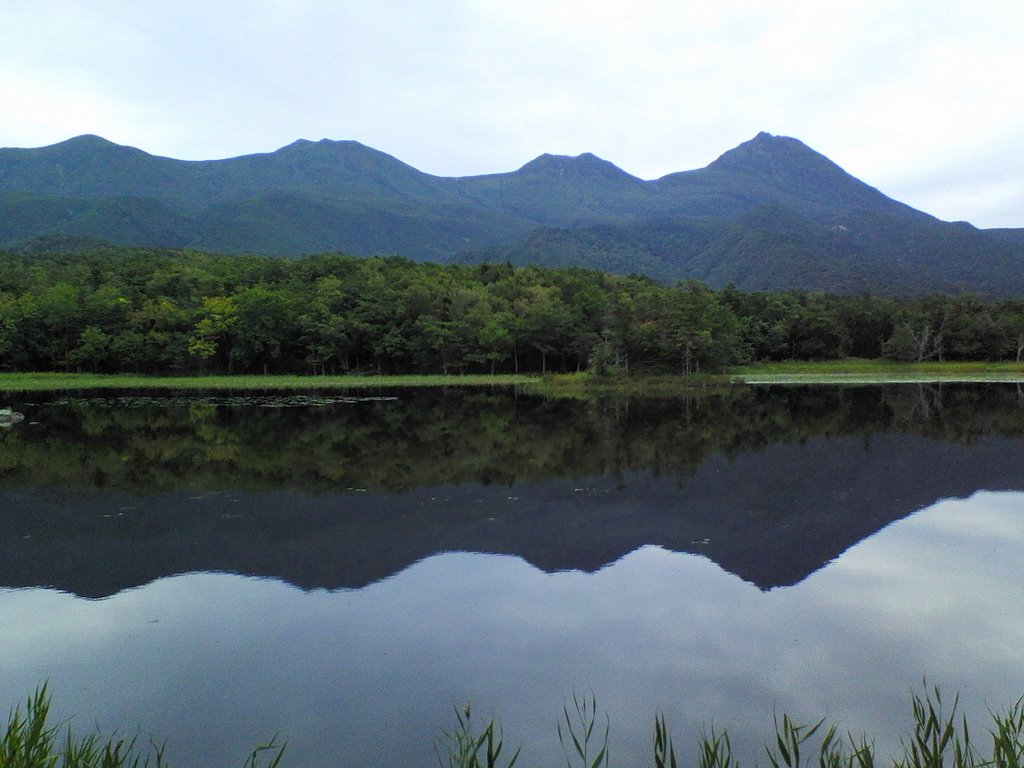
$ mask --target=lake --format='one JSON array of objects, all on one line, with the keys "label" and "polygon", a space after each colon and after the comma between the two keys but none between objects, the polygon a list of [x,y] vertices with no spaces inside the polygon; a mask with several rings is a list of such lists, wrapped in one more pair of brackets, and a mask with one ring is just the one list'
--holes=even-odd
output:
[{"label": "lake", "polygon": [[454,709],[471,701],[475,717],[497,715],[509,745],[524,744],[520,766],[564,766],[555,725],[572,694],[593,695],[610,720],[612,766],[648,765],[653,715],[664,713],[684,762],[692,761],[700,729],[727,728],[743,765],[763,764],[775,712],[809,723],[825,716],[856,736],[866,732],[887,755],[911,726],[910,693],[934,684],[960,698],[981,739],[989,708],[1003,708],[1024,693],[1024,397],[1016,385],[909,385],[888,387],[737,387],[672,398],[543,399],[508,390],[384,391],[369,397],[326,392],[277,395],[128,392],[12,396],[7,402],[27,418],[0,432],[0,712],[49,680],[56,713],[84,733],[96,727],[165,740],[171,766],[239,766],[252,747],[275,734],[289,742],[283,766],[436,766],[433,739],[455,725]]}]

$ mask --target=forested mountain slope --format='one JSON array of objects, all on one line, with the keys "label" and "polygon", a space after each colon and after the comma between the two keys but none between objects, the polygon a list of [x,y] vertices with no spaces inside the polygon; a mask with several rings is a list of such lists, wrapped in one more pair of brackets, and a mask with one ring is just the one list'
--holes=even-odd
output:
[{"label": "forested mountain slope", "polygon": [[344,252],[362,256],[398,254],[418,260],[585,266],[621,273],[643,273],[664,281],[694,278],[717,287],[732,282],[747,290],[786,289],[888,294],[972,291],[988,295],[1024,295],[1024,237],[1019,230],[979,230],[967,224],[944,222],[885,196],[796,139],[761,133],[703,168],[644,181],[589,153],[574,157],[543,155],[512,172],[460,178],[434,177],[355,141],[298,141],[276,151],[221,160],[187,161],[158,157],[90,135],[37,149],[0,149],[0,248],[28,250],[69,237],[120,244],[288,256],[319,252]]}]

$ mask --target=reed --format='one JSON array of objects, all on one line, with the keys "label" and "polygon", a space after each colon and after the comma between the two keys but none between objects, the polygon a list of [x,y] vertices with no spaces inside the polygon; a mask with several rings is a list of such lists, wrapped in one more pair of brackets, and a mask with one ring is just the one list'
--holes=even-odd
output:
[{"label": "reed", "polygon": [[[168,768],[164,747],[151,742],[147,748],[139,747],[136,737],[88,735],[79,738],[68,724],[50,721],[50,694],[45,683],[8,715],[6,728],[0,735],[0,768]],[[945,700],[937,686],[911,695],[913,732],[903,740],[903,753],[891,758],[891,768],[1024,768],[1024,697],[1004,711],[991,711],[990,753],[984,754],[972,739],[966,718],[959,711],[959,696]],[[785,714],[775,717],[775,738],[766,748],[767,768],[824,768],[876,768],[875,746],[865,737],[844,736],[824,720],[801,725]],[[496,718],[476,721],[469,706],[455,709],[456,727],[436,738],[434,746],[439,768],[515,768],[522,747],[507,752],[500,723]],[[599,709],[595,696],[574,695],[564,706],[556,727],[567,768],[610,768],[610,717]],[[699,733],[694,764],[699,768],[741,768],[731,746],[728,731],[713,729]],[[679,760],[665,716],[658,712],[653,720],[653,768],[678,768]],[[279,768],[286,746],[275,738],[251,751],[242,768]]]},{"label": "reed", "polygon": [[[473,726],[471,705],[467,704],[464,710],[456,709],[457,727],[453,730],[444,732],[435,742],[435,753],[441,768],[501,768],[501,755],[503,748],[503,736],[500,724],[492,717],[477,733]],[[520,747],[504,762],[504,768],[513,768],[519,756]]]},{"label": "reed", "polygon": [[711,732],[702,731],[698,740],[698,768],[738,768],[739,764],[733,754],[729,737],[727,731],[717,732],[713,727]]},{"label": "reed", "polygon": [[664,714],[656,714],[654,725],[654,762],[655,768],[679,768],[672,739],[665,722]]},{"label": "reed", "polygon": [[971,742],[966,716],[959,723],[957,716],[959,696],[954,697],[951,707],[947,710],[944,705],[940,690],[936,687],[922,697],[915,693],[912,697],[912,706],[914,718],[914,733],[904,744],[904,755],[894,761],[895,768],[976,768],[982,764]]},{"label": "reed", "polygon": [[995,768],[1024,768],[1024,698],[1018,699],[1015,704],[1003,713],[997,712],[992,713],[994,728],[990,733],[993,742],[992,751],[992,763]]},{"label": "reed", "polygon": [[[928,688],[922,694],[912,693],[913,733],[903,741],[903,753],[891,759],[892,768],[1024,768],[1024,696],[1005,711],[991,713],[993,724],[989,732],[992,744],[991,755],[983,756],[972,741],[966,717],[958,714],[959,696],[948,705],[938,687]],[[775,717],[775,738],[766,748],[767,768],[816,768],[876,768],[875,744],[865,736],[841,735],[836,724],[826,725],[825,718],[809,724],[798,724],[786,714]],[[610,722],[607,714],[600,715],[595,696],[581,697],[573,693],[572,708],[565,704],[556,728],[567,768],[608,768],[611,764],[609,746]],[[728,731],[712,729],[698,734],[696,768],[741,768],[733,752]],[[654,718],[653,739],[653,768],[677,768],[679,763],[671,734],[663,714],[657,713]]]},{"label": "reed", "polygon": [[[24,708],[17,706],[10,712],[5,730],[0,736],[0,768],[150,768],[168,768],[163,745],[151,744],[148,750],[139,749],[136,737],[114,736],[105,739],[96,733],[82,737],[76,736],[69,724],[52,723],[50,716],[51,699],[47,684],[43,683],[27,699]],[[277,743],[276,737],[253,750],[243,764],[244,768],[263,768],[264,759],[269,760],[264,768],[278,768],[286,745]]]},{"label": "reed", "polygon": [[574,691],[573,696],[574,712],[570,713],[567,704],[563,705],[563,720],[559,721],[557,727],[558,737],[563,749],[567,768],[574,768],[573,763],[579,760],[580,768],[607,768],[609,761],[608,743],[610,726],[610,719],[606,712],[603,717],[604,725],[603,734],[599,731],[595,734],[595,726],[603,719],[598,716],[596,698],[592,693],[589,700],[584,696],[578,696]]}]

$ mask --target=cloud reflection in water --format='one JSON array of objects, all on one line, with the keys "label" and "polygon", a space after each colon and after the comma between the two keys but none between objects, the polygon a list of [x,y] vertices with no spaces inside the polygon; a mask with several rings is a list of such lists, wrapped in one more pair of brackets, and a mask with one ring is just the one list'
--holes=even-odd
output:
[{"label": "cloud reflection in water", "polygon": [[79,722],[168,737],[168,753],[175,765],[232,764],[257,742],[277,732],[289,740],[288,765],[431,764],[431,738],[451,722],[451,706],[471,699],[477,712],[499,714],[512,741],[524,740],[524,760],[535,765],[558,764],[555,718],[572,690],[594,691],[611,718],[615,762],[626,765],[646,756],[653,711],[663,709],[679,744],[688,751],[702,723],[727,727],[750,765],[769,735],[773,709],[807,720],[825,715],[876,738],[881,751],[898,748],[898,734],[909,725],[909,694],[924,678],[960,693],[975,718],[1024,694],[1024,614],[1019,605],[1024,577],[1024,493],[979,493],[966,500],[942,501],[869,537],[798,585],[763,592],[701,557],[644,547],[596,573],[544,573],[513,557],[460,553],[431,556],[394,577],[358,590],[304,592],[279,582],[219,574],[191,574],[163,579],[98,602],[41,589],[0,590],[0,689],[12,705],[42,679],[50,679],[60,716],[76,712]]}]

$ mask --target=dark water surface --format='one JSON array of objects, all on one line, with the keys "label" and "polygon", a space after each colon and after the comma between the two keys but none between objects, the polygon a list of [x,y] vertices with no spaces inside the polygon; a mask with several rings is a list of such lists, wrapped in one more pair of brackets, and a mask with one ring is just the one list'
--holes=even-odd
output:
[{"label": "dark water surface", "polygon": [[1024,400],[1015,385],[739,389],[676,399],[550,401],[503,391],[410,391],[368,399],[326,394],[273,397],[114,394],[108,397],[24,396],[9,403],[27,419],[0,432],[0,714],[48,678],[58,712],[86,731],[94,725],[165,739],[172,766],[238,766],[251,747],[277,732],[289,742],[285,766],[424,766],[436,764],[431,741],[454,723],[453,706],[472,701],[475,713],[497,714],[529,766],[563,765],[554,722],[572,691],[592,691],[611,718],[612,765],[647,765],[652,715],[662,710],[688,760],[702,724],[728,728],[745,765],[752,765],[772,731],[773,710],[807,721],[825,716],[891,750],[909,725],[909,695],[924,678],[960,693],[972,716],[1024,695]]}]

